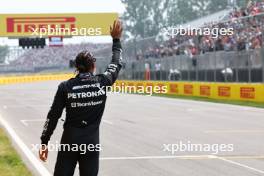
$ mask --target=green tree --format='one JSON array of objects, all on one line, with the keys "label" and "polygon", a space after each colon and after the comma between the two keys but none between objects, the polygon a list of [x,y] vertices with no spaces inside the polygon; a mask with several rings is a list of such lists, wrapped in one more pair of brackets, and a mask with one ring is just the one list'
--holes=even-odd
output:
[{"label": "green tree", "polygon": [[[123,16],[123,20],[125,24],[126,31],[128,32],[127,36],[132,36],[137,39],[144,38],[157,35],[161,28],[168,26],[173,26],[189,22],[189,21],[194,20],[201,17],[212,14],[219,11],[227,8],[228,4],[228,0],[165,0],[120,0],[125,4],[126,10]],[[246,7],[249,0],[237,0],[237,4],[242,7]]]},{"label": "green tree", "polygon": [[[174,12],[172,13],[168,13],[169,24],[177,25],[178,24],[186,23],[190,21],[216,12],[225,9],[227,6],[227,2],[226,0],[222,1],[216,0],[198,0],[200,1],[194,0],[187,0],[189,1],[183,0],[171,0],[171,4],[167,10],[169,11],[167,12]],[[173,22],[171,24],[170,20],[171,21]]]},{"label": "green tree", "polygon": [[125,5],[126,9],[126,10],[122,18],[125,24],[124,25],[126,29],[130,34],[131,35],[136,38],[144,38],[156,35],[159,31],[164,25],[164,18],[167,18],[164,14],[166,11],[168,4],[169,0],[121,0],[124,5]]}]

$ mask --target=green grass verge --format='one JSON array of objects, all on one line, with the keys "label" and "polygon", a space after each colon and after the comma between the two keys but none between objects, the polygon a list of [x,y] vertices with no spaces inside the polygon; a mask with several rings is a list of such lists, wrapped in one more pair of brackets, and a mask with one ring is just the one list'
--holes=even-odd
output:
[{"label": "green grass verge", "polygon": [[264,108],[264,103],[253,102],[247,101],[242,101],[226,100],[219,100],[203,97],[184,96],[176,95],[160,94],[152,94],[155,96],[171,98],[183,99],[188,100],[202,101],[209,102],[217,103],[228,104],[244,106],[255,107],[260,108]]},{"label": "green grass verge", "polygon": [[32,176],[32,175],[26,167],[15,150],[12,147],[10,142],[5,133],[3,129],[0,129],[0,176]]}]

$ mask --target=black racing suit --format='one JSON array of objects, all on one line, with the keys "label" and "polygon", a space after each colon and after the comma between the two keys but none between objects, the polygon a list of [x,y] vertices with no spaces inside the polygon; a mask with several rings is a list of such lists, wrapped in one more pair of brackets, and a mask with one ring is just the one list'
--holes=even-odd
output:
[{"label": "black racing suit", "polygon": [[[66,108],[66,117],[64,125],[64,129],[61,141],[60,149],[58,153],[54,174],[54,176],[73,176],[77,161],[79,164],[80,176],[97,176],[99,163],[99,127],[105,107],[106,99],[106,92],[107,86],[112,86],[116,80],[121,67],[121,54],[122,50],[120,40],[114,38],[112,50],[113,53],[111,62],[108,66],[104,74],[94,75],[91,73],[79,73],[76,77],[61,83],[59,86],[52,105],[47,117],[41,139],[41,144],[47,144],[57,124],[58,120],[61,116],[64,108]],[[84,145],[85,143],[89,149],[84,155],[83,149],[76,151],[76,146]],[[71,145],[69,147],[62,146],[63,144]],[[71,147],[75,147],[74,151]]]}]

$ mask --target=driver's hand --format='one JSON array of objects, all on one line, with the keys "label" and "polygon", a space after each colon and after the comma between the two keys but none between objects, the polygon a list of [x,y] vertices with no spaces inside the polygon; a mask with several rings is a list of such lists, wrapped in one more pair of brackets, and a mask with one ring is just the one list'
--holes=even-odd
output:
[{"label": "driver's hand", "polygon": [[120,20],[115,20],[113,26],[110,26],[110,33],[113,39],[120,39],[122,34],[123,28],[122,29],[122,24]]},{"label": "driver's hand", "polygon": [[48,155],[48,147],[49,146],[45,145],[42,144],[40,149],[39,152],[39,156],[40,160],[43,160],[41,161],[46,162]]}]

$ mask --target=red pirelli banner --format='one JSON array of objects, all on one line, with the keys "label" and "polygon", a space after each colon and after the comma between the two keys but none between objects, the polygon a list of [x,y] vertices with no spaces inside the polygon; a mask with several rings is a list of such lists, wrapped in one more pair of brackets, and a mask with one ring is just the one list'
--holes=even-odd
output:
[{"label": "red pirelli banner", "polygon": [[112,25],[114,20],[118,18],[118,13],[89,13],[83,14],[78,14],[0,14],[0,37],[22,37],[38,35],[42,34],[42,36],[82,36],[89,35],[87,36],[104,35],[109,35],[109,26]]},{"label": "red pirelli banner", "polygon": [[255,92],[256,92],[254,87],[241,87],[240,90],[240,96],[243,100],[243,98],[246,99],[255,99]]}]

